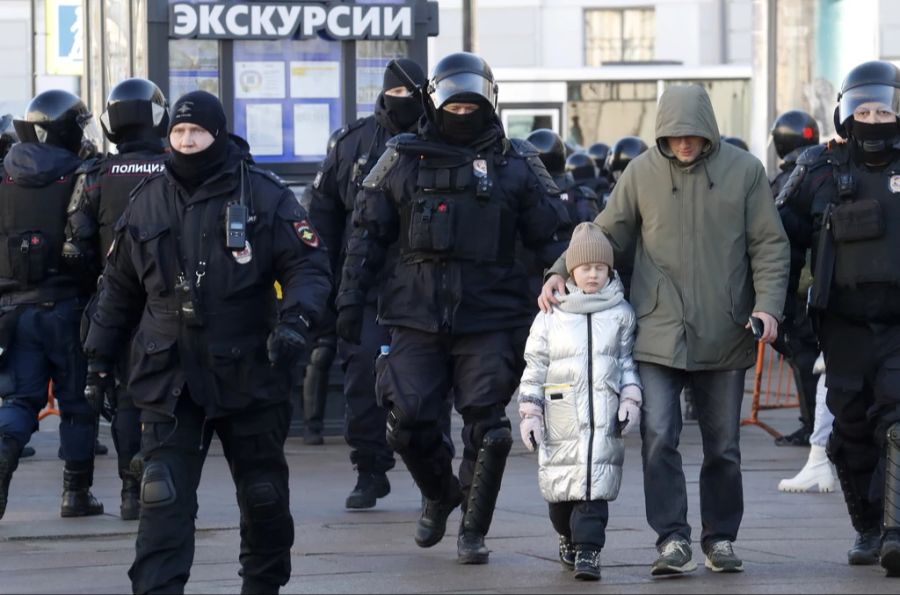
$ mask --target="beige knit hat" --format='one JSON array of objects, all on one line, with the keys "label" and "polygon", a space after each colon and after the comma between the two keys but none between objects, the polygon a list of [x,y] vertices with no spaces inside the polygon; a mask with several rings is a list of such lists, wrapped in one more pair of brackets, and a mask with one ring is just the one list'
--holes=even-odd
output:
[{"label": "beige knit hat", "polygon": [[593,222],[584,222],[577,225],[574,230],[566,254],[566,268],[570,275],[575,268],[583,264],[597,262],[606,264],[613,270],[614,263],[613,248],[600,227]]}]

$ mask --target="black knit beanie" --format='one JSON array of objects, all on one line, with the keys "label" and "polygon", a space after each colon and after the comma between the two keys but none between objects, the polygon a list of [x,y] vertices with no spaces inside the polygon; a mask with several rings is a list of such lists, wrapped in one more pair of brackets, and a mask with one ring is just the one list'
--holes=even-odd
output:
[{"label": "black knit beanie", "polygon": [[[423,85],[426,81],[426,77],[423,70],[415,61],[404,58],[391,60],[395,62],[406,72],[416,85]],[[407,85],[390,69],[386,67],[383,80],[383,92],[393,88]]]},{"label": "black knit beanie", "polygon": [[186,94],[179,98],[173,106],[170,119],[169,132],[177,125],[183,123],[190,123],[202,127],[215,137],[226,132],[227,122],[223,106],[219,99],[207,92],[198,90]]}]

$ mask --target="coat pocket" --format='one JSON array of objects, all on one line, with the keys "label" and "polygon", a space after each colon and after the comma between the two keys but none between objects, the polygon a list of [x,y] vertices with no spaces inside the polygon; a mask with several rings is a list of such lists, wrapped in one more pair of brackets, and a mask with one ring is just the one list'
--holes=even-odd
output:
[{"label": "coat pocket", "polygon": [[174,252],[171,242],[175,240],[171,236],[169,225],[148,223],[139,227],[130,227],[129,232],[139,247],[139,262],[135,262],[135,268],[148,295],[166,295],[169,291],[169,284],[174,281],[175,271],[167,270],[172,264],[174,260],[174,253],[167,260],[166,256]]},{"label": "coat pocket", "polygon": [[175,338],[153,335],[144,331],[138,331],[133,340],[131,351],[132,368],[129,383],[129,391],[136,403],[154,403],[162,401],[170,394],[177,397],[181,391],[181,383],[176,381],[177,374],[175,368],[177,350]]},{"label": "coat pocket", "polygon": [[570,440],[577,435],[579,428],[577,410],[575,402],[575,391],[571,384],[564,385],[549,385],[544,387],[544,420],[546,432],[545,439],[548,443],[559,442],[565,440]]}]

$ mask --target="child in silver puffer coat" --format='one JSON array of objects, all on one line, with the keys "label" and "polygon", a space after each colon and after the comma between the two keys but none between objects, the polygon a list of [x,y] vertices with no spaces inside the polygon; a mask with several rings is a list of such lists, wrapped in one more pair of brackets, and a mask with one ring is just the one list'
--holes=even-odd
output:
[{"label": "child in silver puffer coat", "polygon": [[568,568],[574,568],[576,579],[597,581],[600,577],[600,551],[605,544],[605,531],[608,518],[608,502],[616,498],[621,482],[624,447],[622,436],[639,425],[642,390],[632,352],[636,322],[633,310],[624,299],[622,283],[613,274],[613,249],[600,228],[591,222],[577,225],[565,258],[570,275],[567,295],[560,297],[560,305],[550,314],[539,313],[531,328],[525,354],[527,365],[519,387],[520,431],[526,448],[539,451],[539,482],[542,495],[549,504],[551,522],[560,536],[560,561]]}]

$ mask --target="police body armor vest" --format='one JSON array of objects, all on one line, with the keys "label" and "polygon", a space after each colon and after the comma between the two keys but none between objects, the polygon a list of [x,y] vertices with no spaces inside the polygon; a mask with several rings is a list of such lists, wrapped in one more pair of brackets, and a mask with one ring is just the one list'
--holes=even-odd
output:
[{"label": "police body armor vest", "polygon": [[513,264],[515,253],[515,218],[508,205],[498,197],[494,181],[494,153],[474,155],[470,152],[462,152],[458,155],[423,156],[419,161],[416,191],[411,200],[401,207],[401,229],[400,246],[402,258],[408,262],[456,260],[506,266]]},{"label": "police body armor vest", "polygon": [[850,169],[847,163],[834,165],[835,182],[838,193],[838,202],[832,206],[829,224],[835,243],[835,259],[834,282],[838,288],[854,288],[863,283],[891,284],[900,287],[900,161],[896,160],[880,172],[868,171],[857,168]]},{"label": "police body armor vest", "polygon": [[136,153],[125,156],[120,155],[112,156],[106,160],[100,173],[100,201],[98,217],[100,228],[101,254],[107,254],[113,241],[115,225],[129,203],[131,193],[142,180],[151,175],[164,171],[164,162],[167,157],[166,153],[154,153],[148,152],[144,155]]},{"label": "police body armor vest", "polygon": [[29,289],[39,284],[47,278],[59,274],[62,249],[65,240],[66,212],[77,178],[75,174],[70,174],[45,187],[26,187],[18,185],[3,171],[3,178],[0,184],[0,278],[13,280],[19,283],[19,290]]}]

